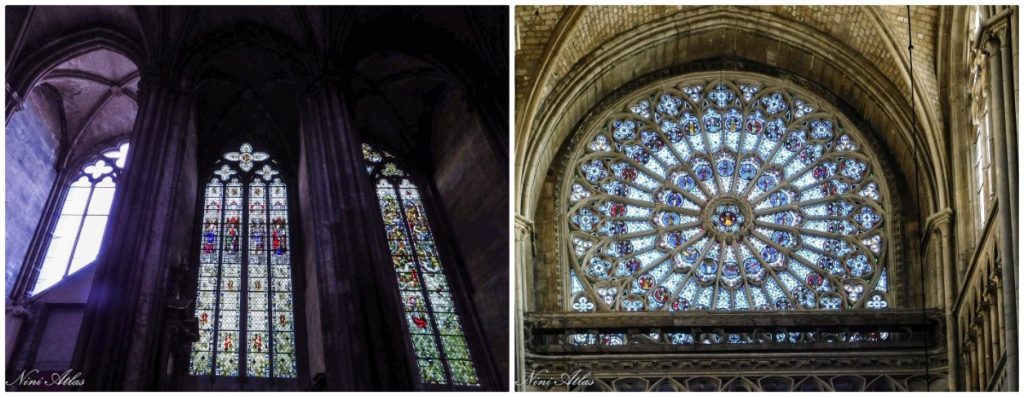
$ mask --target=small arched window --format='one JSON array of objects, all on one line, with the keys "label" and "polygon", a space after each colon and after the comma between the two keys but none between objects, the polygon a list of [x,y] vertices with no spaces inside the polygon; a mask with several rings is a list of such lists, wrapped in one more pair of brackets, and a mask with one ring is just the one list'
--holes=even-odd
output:
[{"label": "small arched window", "polygon": [[94,262],[100,250],[116,187],[116,183],[123,167],[129,144],[126,142],[102,151],[83,164],[75,176],[69,179],[59,215],[50,233],[50,237],[46,244],[45,255],[30,294],[35,295],[50,288],[62,280]]},{"label": "small arched window", "polygon": [[479,386],[477,371],[471,358],[466,338],[441,261],[436,240],[431,229],[419,190],[407,174],[396,165],[392,155],[363,144],[363,152],[368,171],[373,178],[407,323],[408,335],[416,357],[420,381],[425,384],[464,386]]},{"label": "small arched window", "polygon": [[213,172],[205,186],[202,225],[199,235],[199,268],[195,314],[199,321],[199,340],[192,345],[190,375],[263,378],[296,378],[294,311],[292,288],[289,219],[287,186],[267,153],[253,150],[252,144],[243,143],[238,151],[224,154],[221,167]]}]

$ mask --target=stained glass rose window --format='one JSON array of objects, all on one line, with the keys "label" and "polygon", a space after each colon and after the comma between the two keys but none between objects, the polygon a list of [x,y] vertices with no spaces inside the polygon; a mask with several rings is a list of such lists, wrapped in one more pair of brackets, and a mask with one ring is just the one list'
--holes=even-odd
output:
[{"label": "stained glass rose window", "polygon": [[859,308],[881,309],[888,306],[886,188],[876,160],[865,145],[864,137],[825,102],[800,90],[743,78],[716,78],[692,79],[644,90],[614,108],[574,151],[565,187],[565,228],[570,260],[568,309],[575,311],[638,311],[837,310]]}]

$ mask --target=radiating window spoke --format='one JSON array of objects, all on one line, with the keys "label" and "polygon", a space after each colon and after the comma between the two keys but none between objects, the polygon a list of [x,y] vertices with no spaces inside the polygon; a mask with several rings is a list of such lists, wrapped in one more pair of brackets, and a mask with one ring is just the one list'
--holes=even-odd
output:
[{"label": "radiating window spoke", "polygon": [[567,240],[571,257],[571,295],[566,308],[575,311],[646,311],[831,310],[886,307],[885,247],[887,242],[884,182],[859,134],[817,100],[789,88],[769,84],[713,78],[654,89],[628,99],[624,111],[611,116],[580,145],[568,176],[566,225],[573,238]]}]

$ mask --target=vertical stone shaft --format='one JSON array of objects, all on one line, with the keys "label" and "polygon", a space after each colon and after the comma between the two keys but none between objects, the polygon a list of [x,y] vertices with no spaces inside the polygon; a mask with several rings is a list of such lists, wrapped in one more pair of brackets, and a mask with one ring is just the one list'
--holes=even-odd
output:
[{"label": "vertical stone shaft", "polygon": [[[406,359],[401,331],[406,327],[396,300],[397,286],[389,257],[377,224],[381,223],[374,190],[362,159],[361,140],[352,128],[342,92],[335,81],[321,80],[314,83],[300,102],[301,156],[299,174],[299,190],[304,229],[306,275],[316,287],[315,296],[307,296],[307,301],[318,301],[320,317],[308,319],[311,327],[318,323],[322,333],[323,369],[327,390],[389,388],[410,388]],[[320,370],[314,363],[313,373]]]},{"label": "vertical stone shaft", "polygon": [[[1009,187],[1009,198],[1012,229],[1012,236],[1011,241],[1018,242],[1018,214],[1017,191],[1018,187],[1017,156],[1017,114],[1015,102],[1016,97],[1014,87],[1016,72],[1013,66],[1013,48],[1011,48],[1011,36],[1009,27],[1011,14],[1006,15],[1000,37],[999,58],[1002,65],[1001,72],[1001,80],[1003,96],[997,99],[1003,102],[1004,110],[1002,114],[1004,118],[1004,127],[1006,142],[1005,146],[1007,171],[1006,176]],[[1015,271],[1019,256],[1018,249],[1014,249],[1013,263]]]},{"label": "vertical stone shaft", "polygon": [[1006,325],[1004,330],[1007,342],[1006,379],[1006,384],[1009,390],[1017,390],[1018,371],[1016,301],[1015,282],[1016,276],[1012,218],[1011,211],[1012,205],[1010,197],[1011,182],[1008,177],[1007,144],[1007,128],[1004,113],[1012,110],[1005,107],[1005,95],[1002,81],[1004,77],[1000,51],[1001,41],[1006,37],[994,31],[986,44],[986,49],[990,80],[990,113],[994,142],[998,214],[997,218],[999,234],[998,248],[1001,265],[1004,297],[1006,304],[1003,311]]},{"label": "vertical stone shaft", "polygon": [[515,275],[515,284],[513,290],[515,294],[515,328],[516,332],[515,339],[515,376],[516,390],[522,391],[526,390],[525,344],[526,340],[523,329],[524,325],[524,312],[528,310],[527,305],[528,288],[533,284],[528,281],[527,275],[532,271],[533,252],[532,239],[533,224],[517,215],[515,219]]},{"label": "vertical stone shaft", "polygon": [[98,257],[96,273],[78,340],[73,363],[74,368],[81,371],[86,381],[84,388],[90,390],[137,390],[149,388],[148,378],[153,371],[153,359],[156,355],[155,344],[160,334],[159,323],[167,266],[185,257],[189,247],[189,233],[195,202],[195,178],[193,134],[193,96],[178,89],[174,81],[147,78],[140,89],[140,106],[123,175],[118,185],[102,249]]}]

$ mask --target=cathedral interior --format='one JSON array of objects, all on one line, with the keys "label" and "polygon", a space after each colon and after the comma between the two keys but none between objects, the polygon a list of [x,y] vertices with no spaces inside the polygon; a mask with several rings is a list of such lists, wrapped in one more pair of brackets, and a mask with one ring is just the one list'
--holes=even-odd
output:
[{"label": "cathedral interior", "polygon": [[1019,10],[1014,6],[565,6],[515,6],[514,327],[516,389],[531,391],[1018,391],[1018,265],[1017,127]]},{"label": "cathedral interior", "polygon": [[[509,7],[99,6],[6,6],[6,267],[5,280],[6,374],[8,390],[508,390],[508,353]],[[60,373],[58,384],[30,381]]]}]

